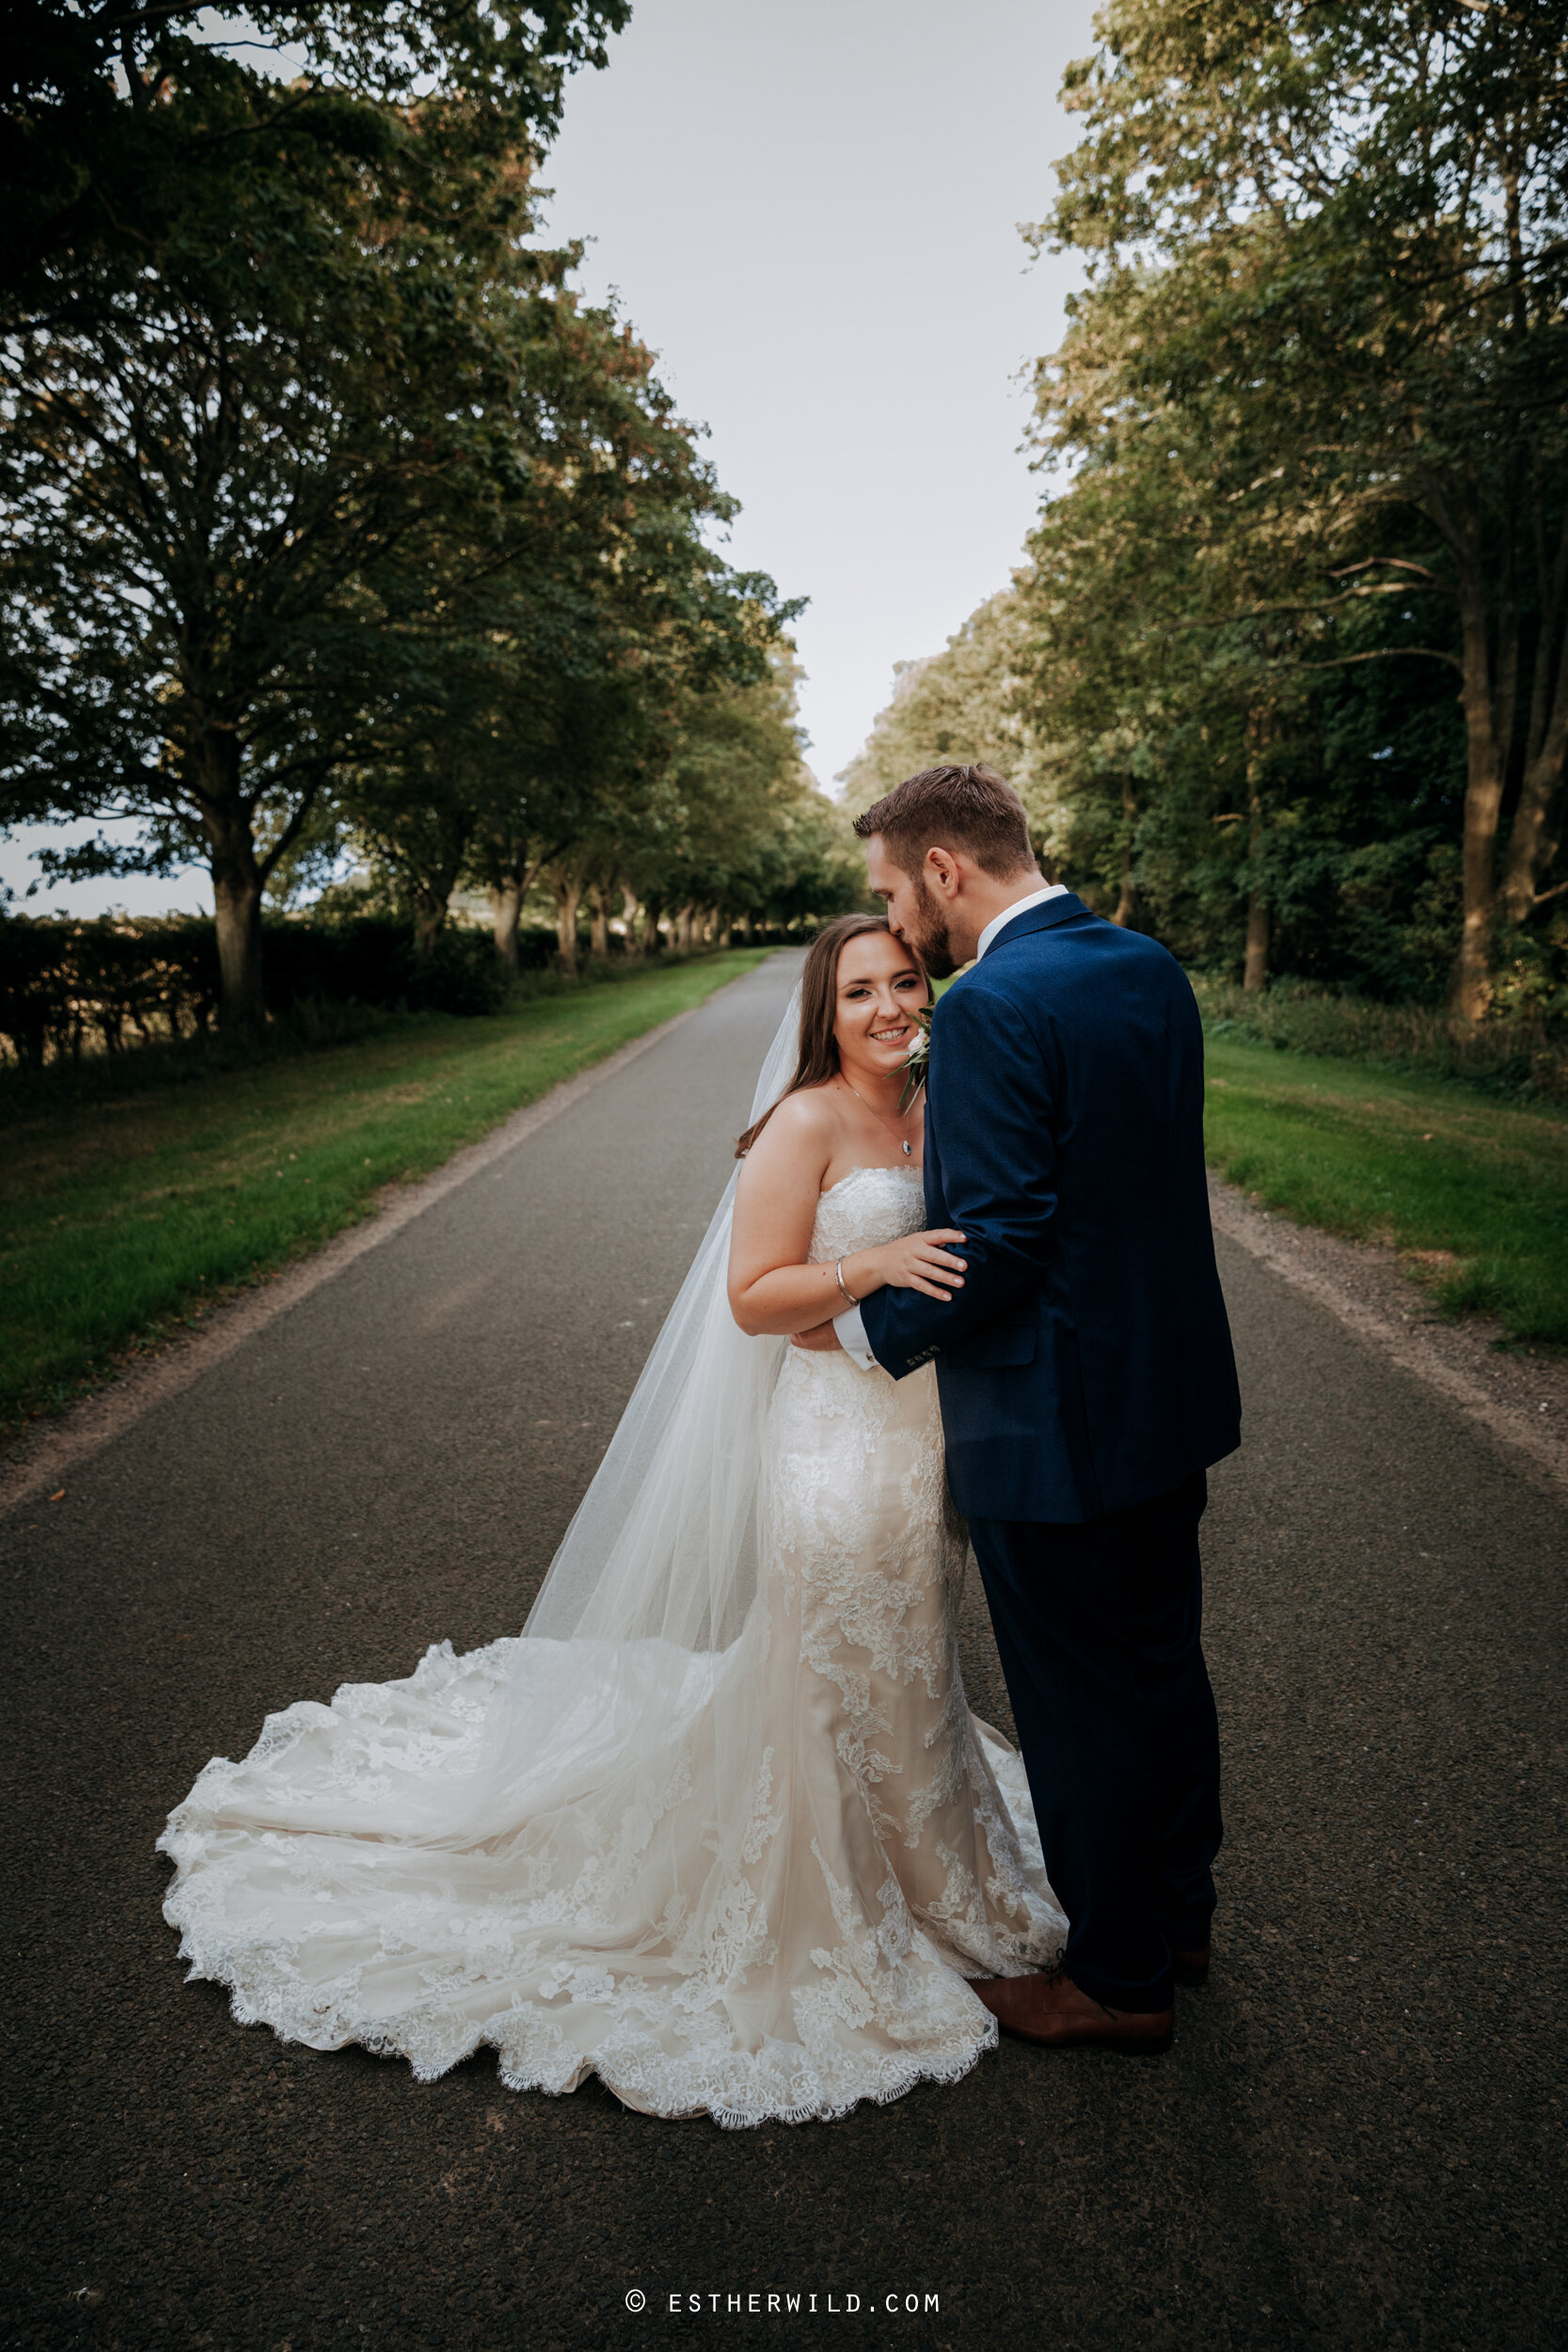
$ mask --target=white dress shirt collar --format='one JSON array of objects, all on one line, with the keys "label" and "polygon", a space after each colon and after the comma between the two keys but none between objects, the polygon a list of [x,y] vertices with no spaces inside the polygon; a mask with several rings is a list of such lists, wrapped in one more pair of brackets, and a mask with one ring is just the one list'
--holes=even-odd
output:
[{"label": "white dress shirt collar", "polygon": [[993,918],[982,930],[975,952],[975,961],[982,960],[1004,928],[1021,914],[1060,895],[1068,895],[1067,886],[1059,883],[1048,883],[1037,891],[1018,900]]}]

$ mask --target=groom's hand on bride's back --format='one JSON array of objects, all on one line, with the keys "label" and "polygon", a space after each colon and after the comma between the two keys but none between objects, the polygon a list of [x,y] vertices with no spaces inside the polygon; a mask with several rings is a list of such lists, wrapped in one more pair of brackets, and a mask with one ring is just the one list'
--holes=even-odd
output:
[{"label": "groom's hand on bride's back", "polygon": [[792,1345],[815,1352],[840,1350],[841,1343],[832,1321],[829,1321],[812,1328],[792,1334],[791,1341]]}]

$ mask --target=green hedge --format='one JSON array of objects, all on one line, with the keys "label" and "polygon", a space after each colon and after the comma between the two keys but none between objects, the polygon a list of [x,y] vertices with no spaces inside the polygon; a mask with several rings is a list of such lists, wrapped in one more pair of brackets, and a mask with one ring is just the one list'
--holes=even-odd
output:
[{"label": "green hedge", "polygon": [[1401,1072],[1454,1079],[1516,1099],[1568,1103],[1568,1035],[1561,1025],[1531,1012],[1515,1012],[1470,1026],[1443,1011],[1412,1005],[1389,1005],[1346,995],[1314,984],[1282,978],[1265,991],[1249,993],[1227,979],[1190,973],[1208,1034],[1266,1044],[1279,1051],[1331,1057]]},{"label": "green hedge", "polygon": [[[27,1070],[208,1034],[216,1019],[220,979],[214,924],[198,916],[139,920],[113,917],[79,922],[0,916],[0,1034],[15,1061]],[[417,960],[408,925],[390,916],[358,916],[327,924],[276,917],[263,923],[263,975],[269,1010],[285,1018],[305,1006],[340,1004],[472,1015],[493,1011],[505,995],[507,981],[487,931],[449,927],[427,960]],[[554,946],[554,932],[543,930],[522,942],[527,965],[544,964]]]}]

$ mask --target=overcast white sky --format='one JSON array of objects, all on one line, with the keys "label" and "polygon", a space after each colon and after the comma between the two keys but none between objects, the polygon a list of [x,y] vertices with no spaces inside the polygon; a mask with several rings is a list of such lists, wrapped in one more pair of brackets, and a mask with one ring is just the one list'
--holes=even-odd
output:
[{"label": "overcast white sky", "polygon": [[[610,69],[570,86],[562,135],[546,163],[547,234],[592,238],[580,280],[594,299],[615,290],[684,414],[706,423],[721,482],[743,505],[725,552],[812,601],[798,625],[811,764],[826,787],[854,754],[890,692],[894,661],[933,652],[1017,563],[1040,489],[1019,451],[1029,405],[1018,371],[1057,342],[1076,264],[1046,257],[1032,264],[1016,225],[1041,216],[1055,186],[1051,167],[1075,141],[1055,96],[1065,64],[1092,46],[1089,0],[636,0],[630,28],[611,44]],[[91,914],[113,902],[139,911],[210,904],[200,875],[176,882],[119,882],[40,894],[31,904]],[[37,833],[0,846],[0,872],[16,888],[34,877]]]}]

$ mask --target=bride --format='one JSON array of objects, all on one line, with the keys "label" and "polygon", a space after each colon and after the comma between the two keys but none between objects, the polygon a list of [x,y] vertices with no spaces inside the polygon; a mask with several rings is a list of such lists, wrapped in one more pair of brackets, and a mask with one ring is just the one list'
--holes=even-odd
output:
[{"label": "bride", "polygon": [[885,1283],[944,1296],[962,1280],[961,1235],[922,1231],[921,1106],[899,1107],[928,980],[878,916],[848,915],[819,935],[759,1082],[743,1159],[522,1632],[460,1657],[442,1643],[403,1681],[341,1687],[330,1706],[302,1700],[269,1717],[247,1758],[209,1762],[158,1841],[177,1867],[165,1907],[193,1977],[229,1985],[235,2017],[324,2051],[356,2042],[433,2079],[488,2043],[507,2087],[568,2092],[593,2072],[632,2108],[735,2125],[825,2119],[966,2073],[998,2032],[965,1975],[1015,1975],[1054,1960],[1066,1928],[1045,1879],[1022,1761],[967,1708],[958,1667],[955,1615],[968,1543],[947,1498],[935,1375],[929,1363],[899,1382],[842,1354],[792,1348],[788,1340]]}]

